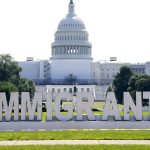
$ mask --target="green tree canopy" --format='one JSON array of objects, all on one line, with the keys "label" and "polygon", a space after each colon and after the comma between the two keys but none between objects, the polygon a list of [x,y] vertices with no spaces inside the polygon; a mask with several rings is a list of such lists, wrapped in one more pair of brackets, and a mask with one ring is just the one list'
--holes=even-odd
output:
[{"label": "green tree canopy", "polygon": [[116,97],[118,101],[118,103],[122,104],[123,102],[123,92],[127,91],[128,87],[128,83],[130,79],[133,74],[129,67],[125,66],[124,66],[120,68],[120,72],[116,74],[118,75],[115,76],[115,78],[113,82],[113,89],[115,93]]},{"label": "green tree canopy", "polygon": [[25,79],[27,78],[24,78],[20,79],[18,87],[18,89],[20,93],[23,92],[30,92],[31,99],[32,98],[33,98],[35,90],[35,85],[33,81],[31,80]]},{"label": "green tree canopy", "polygon": [[18,87],[17,89],[16,85],[11,82],[7,81],[9,82],[5,81],[1,81],[0,84],[0,92],[5,92],[6,94],[7,99],[11,98],[10,97],[10,93],[13,91],[14,92],[18,92]]},{"label": "green tree canopy", "polygon": [[[140,91],[141,92],[146,91],[150,91],[150,76],[146,75],[133,75],[130,79],[128,86],[128,90],[131,94],[133,99],[134,99],[135,102],[136,99],[136,91]],[[148,105],[148,101],[143,99],[143,106]]]},{"label": "green tree canopy", "polygon": [[20,77],[21,67],[19,67],[17,62],[13,60],[13,58],[8,54],[4,54],[0,55],[0,92],[6,92],[7,99],[9,99],[10,93],[13,92],[30,92],[31,99],[33,97],[35,90],[35,86],[32,80],[30,80],[23,78]]},{"label": "green tree canopy", "polygon": [[[123,104],[123,92],[127,91],[130,92],[131,95],[135,103],[136,99],[136,92],[139,91],[141,92],[146,91],[150,91],[150,76],[146,75],[142,75],[134,74],[132,73],[129,67],[125,66],[124,66],[120,68],[120,72],[116,75],[114,80],[113,83],[113,89],[115,93],[116,97],[118,101],[118,103]],[[147,100],[143,100],[143,106],[148,105]]]},{"label": "green tree canopy", "polygon": [[16,79],[20,78],[19,72],[20,74],[21,69],[18,65],[16,61],[13,61],[13,59],[10,55],[6,54],[7,55],[2,54],[1,56],[0,54],[0,81],[6,81],[10,80],[10,81],[15,78],[18,78]]}]

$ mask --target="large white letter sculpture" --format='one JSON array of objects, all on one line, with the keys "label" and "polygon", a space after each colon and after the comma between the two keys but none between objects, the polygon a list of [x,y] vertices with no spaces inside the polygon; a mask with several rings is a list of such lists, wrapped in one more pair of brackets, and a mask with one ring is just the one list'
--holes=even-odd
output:
[{"label": "large white letter sculpture", "polygon": [[55,110],[56,116],[59,120],[63,121],[67,121],[71,119],[73,116],[73,104],[65,104],[64,109],[65,110],[69,111],[68,112],[67,115],[62,115],[60,111],[60,101],[64,99],[66,99],[68,101],[72,101],[73,100],[72,96],[68,93],[61,93],[56,97],[55,104]]},{"label": "large white letter sculpture", "polygon": [[[89,93],[84,92],[82,93],[77,93],[77,120],[82,120],[83,115],[83,111],[86,111],[87,113],[88,119],[91,120],[95,120],[95,118],[91,109],[92,106],[94,102],[94,97],[93,95]],[[85,103],[83,103],[83,99],[86,98],[88,101]]]},{"label": "large white letter sculpture", "polygon": [[52,105],[52,94],[51,93],[47,93],[46,98],[46,107],[47,113],[46,117],[47,121],[53,120],[52,119],[52,112],[53,112],[52,108],[53,110]]},{"label": "large white letter sculpture", "polygon": [[34,118],[36,110],[37,108],[37,120],[40,120],[38,121],[42,120],[42,93],[35,93],[32,103],[31,104],[30,96],[28,92],[23,92],[21,96],[21,120],[26,120],[26,114],[28,109],[29,116],[29,120],[34,120]]},{"label": "large white letter sculpture", "polygon": [[6,94],[4,93],[0,93],[0,121],[2,121],[2,117],[3,109],[4,109],[6,121],[10,121],[11,119],[12,114],[12,110],[14,110],[14,120],[17,121],[18,121],[19,117],[19,106],[18,93],[16,92],[12,92],[10,96],[10,100],[8,106],[7,103]]},{"label": "large white letter sculpture", "polygon": [[136,120],[142,120],[142,101],[141,92],[136,92],[136,106],[134,103],[132,98],[131,97],[130,93],[128,92],[124,92],[124,120],[129,120],[129,113],[130,109],[129,111],[130,107],[134,115]]},{"label": "large white letter sculpture", "polygon": [[121,120],[121,118],[117,104],[117,102],[114,92],[109,92],[107,93],[106,102],[104,108],[104,112],[102,118],[102,120],[108,120],[108,116],[115,116],[115,120]]}]

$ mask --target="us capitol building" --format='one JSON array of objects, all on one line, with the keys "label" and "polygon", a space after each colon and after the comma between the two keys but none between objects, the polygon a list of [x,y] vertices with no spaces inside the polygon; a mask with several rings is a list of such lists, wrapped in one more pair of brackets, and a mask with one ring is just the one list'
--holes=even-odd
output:
[{"label": "us capitol building", "polygon": [[128,65],[133,72],[140,74],[150,74],[150,63],[140,64],[125,64],[117,62],[115,57],[111,57],[111,61],[103,61],[93,62],[92,53],[92,45],[88,39],[89,36],[84,23],[75,13],[75,6],[72,0],[70,0],[68,7],[68,13],[65,18],[62,19],[58,25],[57,31],[55,33],[55,37],[54,41],[51,45],[51,56],[50,60],[42,60],[34,61],[32,57],[28,57],[27,61],[17,62],[22,68],[21,76],[33,80],[37,86],[37,91],[46,91],[53,92],[55,96],[55,94],[62,92],[67,92],[73,93],[74,86],[76,86],[78,91],[85,91],[90,92],[95,95],[95,99],[105,99],[105,94],[108,87],[112,82],[115,76],[119,71],[120,67],[124,65]]}]

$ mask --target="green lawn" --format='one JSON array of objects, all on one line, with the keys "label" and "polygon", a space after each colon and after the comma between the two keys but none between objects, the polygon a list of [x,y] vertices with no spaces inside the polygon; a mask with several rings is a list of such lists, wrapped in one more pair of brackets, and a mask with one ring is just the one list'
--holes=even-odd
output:
[{"label": "green lawn", "polygon": [[105,149],[110,150],[121,150],[119,149],[124,150],[142,150],[140,149],[149,150],[150,148],[150,146],[146,145],[139,145],[141,146],[133,145],[56,145],[58,146],[52,145],[54,146],[0,146],[0,150],[9,150],[13,149],[18,150],[86,150],[84,149],[89,150],[107,150]]},{"label": "green lawn", "polygon": [[[91,107],[97,111],[93,111],[94,115],[103,115],[103,108],[105,103],[103,102],[94,102],[93,106]],[[120,110],[120,115],[123,116],[124,114],[123,110],[122,112],[123,106],[123,105],[118,104],[119,112]],[[42,121],[46,121],[46,114],[44,111],[42,114]],[[150,115],[150,112],[142,112],[142,115],[146,116]],[[68,113],[66,112],[62,112],[63,115],[66,115]],[[68,102],[64,102],[63,105],[68,104]],[[131,117],[133,114],[132,112],[129,113]],[[55,112],[53,112],[53,116],[55,116]],[[73,112],[74,115],[76,115],[76,112]],[[82,112],[85,114],[86,114],[86,112]]]},{"label": "green lawn", "polygon": [[[93,106],[91,107],[97,111],[93,111],[94,114],[97,115],[103,115],[103,109],[105,102],[94,102]],[[124,114],[123,110],[122,112],[123,106],[123,105],[118,104],[119,112],[120,110],[120,115],[123,116]],[[46,114],[44,111],[42,114],[42,121],[46,121]],[[150,115],[150,112],[142,112],[142,116],[143,115],[145,116]],[[63,115],[66,115],[68,113],[66,112],[62,112]],[[63,105],[70,103],[68,102],[63,102]],[[133,113],[132,112],[129,113],[132,117]],[[53,116],[55,116],[55,112],[53,112]],[[72,113],[75,115],[76,115],[76,112]],[[82,112],[85,114],[86,114],[86,112]],[[54,104],[53,102],[53,106],[54,108]]]},{"label": "green lawn", "polygon": [[[103,115],[103,111],[104,105],[106,103],[102,102],[94,102],[93,106],[91,107],[94,109],[93,114],[96,115]],[[120,110],[120,115],[123,116],[124,114],[123,110],[122,112],[123,106],[123,105],[118,104],[119,112]],[[46,119],[46,112],[42,112],[42,121],[44,121],[45,123]],[[142,116],[143,115],[145,116],[150,115],[150,112],[142,112]],[[63,102],[63,105],[70,103],[71,102]],[[60,112],[64,115],[65,115],[68,113],[66,112]],[[53,110],[53,116],[55,116],[55,111]],[[132,112],[129,113],[132,117],[133,113]],[[76,112],[73,112],[73,115],[76,115]],[[53,103],[53,108],[54,110],[54,101]],[[85,112],[83,112],[83,114],[88,114]],[[3,113],[3,116],[5,116],[5,113]],[[37,114],[38,113],[35,113],[35,117]],[[13,112],[12,115],[13,117]],[[19,115],[21,115],[20,113]],[[27,114],[28,116],[28,113]]]},{"label": "green lawn", "polygon": [[0,132],[0,138],[1,142],[3,140],[150,140],[150,130],[111,130],[65,130],[61,131],[49,131],[23,132]]}]

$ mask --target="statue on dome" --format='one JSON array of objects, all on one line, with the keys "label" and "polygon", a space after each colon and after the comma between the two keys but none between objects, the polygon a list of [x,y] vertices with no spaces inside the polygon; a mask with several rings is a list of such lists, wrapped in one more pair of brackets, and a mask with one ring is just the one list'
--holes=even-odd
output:
[{"label": "statue on dome", "polygon": [[73,1],[74,0],[70,0],[70,4],[74,4]]}]

